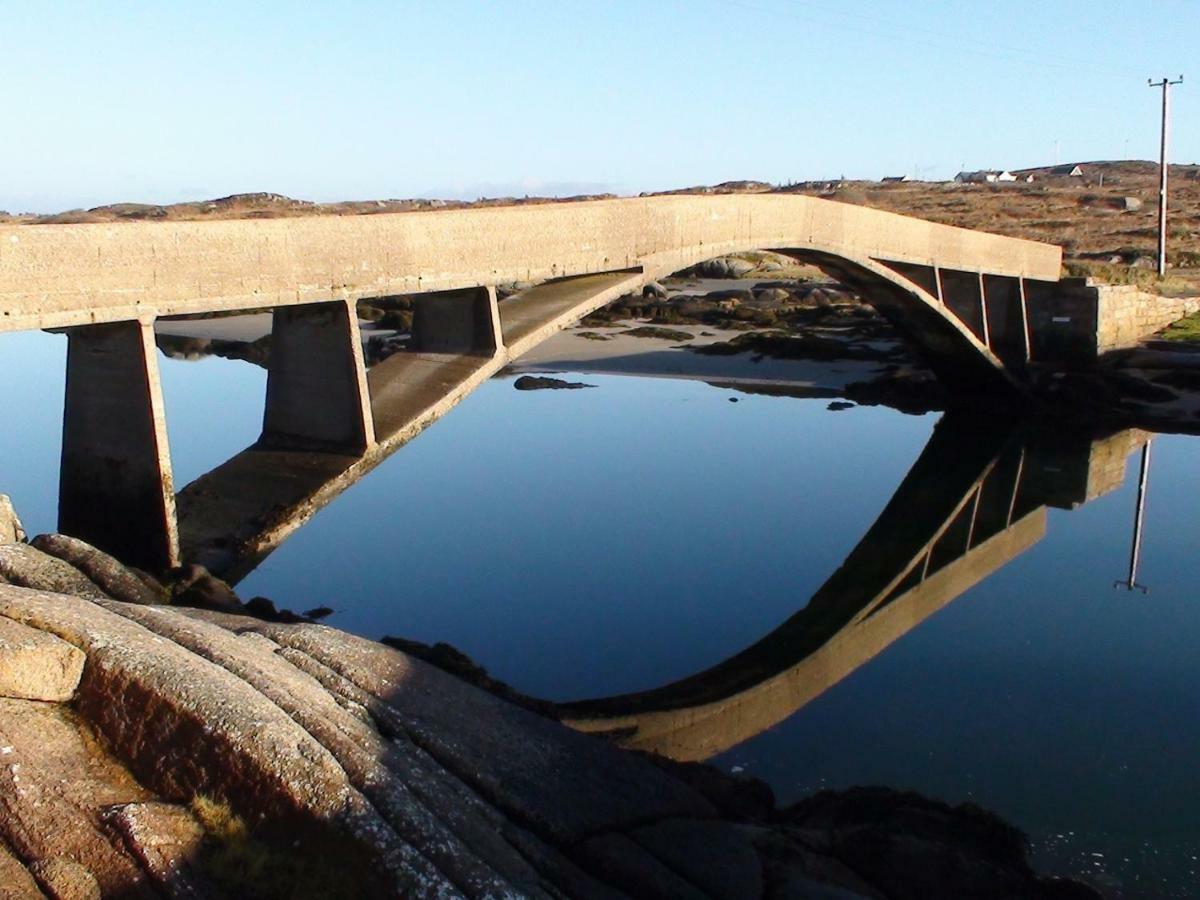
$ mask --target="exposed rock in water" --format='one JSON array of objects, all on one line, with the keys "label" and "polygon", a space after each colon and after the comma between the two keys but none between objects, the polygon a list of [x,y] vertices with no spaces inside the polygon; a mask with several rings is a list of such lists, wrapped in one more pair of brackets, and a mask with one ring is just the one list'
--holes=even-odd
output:
[{"label": "exposed rock in water", "polygon": [[1065,900],[1072,898],[1098,900],[1100,894],[1076,882],[1036,875],[1028,863],[1028,841],[1022,833],[995,815],[969,803],[955,807],[917,794],[880,787],[867,787],[838,792],[824,791],[805,799],[778,814],[780,819],[804,830],[807,835],[822,835],[822,844],[816,847],[844,862],[890,898],[920,900],[930,897],[1017,898]]},{"label": "exposed rock in water", "polygon": [[205,567],[197,564],[190,564],[171,571],[170,576],[170,586],[173,602],[179,605],[219,611],[240,612],[243,607],[241,600],[227,583],[211,574]]},{"label": "exposed rock in water", "polygon": [[946,409],[950,405],[951,396],[944,386],[931,372],[901,368],[886,372],[873,380],[851,383],[845,387],[845,396],[861,405],[885,405],[909,414],[922,414]]},{"label": "exposed rock in water", "polygon": [[553,389],[576,389],[591,388],[596,386],[579,382],[570,382],[556,378],[526,375],[517,378],[514,384],[514,388],[521,391],[527,391]]},{"label": "exposed rock in water", "polygon": [[79,539],[61,534],[44,534],[33,538],[32,546],[75,567],[101,588],[112,598],[126,602],[138,604],[152,604],[168,602],[169,594],[168,590],[145,573],[137,573],[108,554]]},{"label": "exposed rock in water", "polygon": [[620,333],[633,337],[657,339],[675,341],[689,341],[694,339],[694,335],[689,332],[661,327],[653,326],[642,326],[627,330]]},{"label": "exposed rock in water", "polygon": [[833,401],[826,406],[829,411],[841,411],[854,408],[856,404],[844,401]]},{"label": "exposed rock in water", "polygon": [[843,340],[811,334],[792,335],[773,332],[749,332],[738,335],[730,341],[687,347],[691,352],[715,356],[730,356],[742,353],[752,353],[776,359],[797,359],[823,361],[846,360],[882,361],[892,358],[893,354],[870,347]]}]

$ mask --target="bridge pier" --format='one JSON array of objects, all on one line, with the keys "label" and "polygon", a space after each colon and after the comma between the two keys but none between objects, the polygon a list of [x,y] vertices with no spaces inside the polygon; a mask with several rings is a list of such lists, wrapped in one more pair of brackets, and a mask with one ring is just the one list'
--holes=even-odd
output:
[{"label": "bridge pier", "polygon": [[493,355],[503,347],[503,342],[497,298],[494,286],[483,286],[471,288],[419,294],[415,296],[411,348],[417,352],[462,353]]},{"label": "bridge pier", "polygon": [[128,321],[75,328],[69,330],[59,504],[59,530],[92,543],[128,563],[153,570],[179,565],[179,546],[170,458],[153,328],[149,322]]},{"label": "bridge pier", "polygon": [[275,448],[337,451],[358,454],[376,442],[355,302],[339,300],[274,309],[265,408],[261,445]]}]

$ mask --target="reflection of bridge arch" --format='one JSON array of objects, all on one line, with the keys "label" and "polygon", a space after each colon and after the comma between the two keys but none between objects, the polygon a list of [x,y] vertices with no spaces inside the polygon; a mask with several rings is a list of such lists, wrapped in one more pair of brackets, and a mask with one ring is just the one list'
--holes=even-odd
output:
[{"label": "reflection of bridge arch", "polygon": [[1125,457],[1146,435],[1129,430],[1097,442],[1087,440],[1053,446],[1029,444],[1001,432],[979,433],[978,424],[949,417],[940,422],[927,446],[875,523],[841,566],[802,609],[761,640],[711,669],[652,690],[562,705],[568,723],[582,730],[611,733],[625,746],[684,760],[702,760],[720,753],[787,718],[974,585],[1036,543],[1046,531],[1046,505],[1076,506],[1118,485],[1123,478]]},{"label": "reflection of bridge arch", "polygon": [[[335,482],[362,474],[507,362],[589,312],[661,276],[718,255],[772,248],[815,263],[857,287],[916,344],[951,389],[1010,386],[1029,354],[1026,284],[1056,281],[1062,254],[1057,247],[945,226],[866,208],[800,196],[726,195],[665,197],[375,216],[1,228],[0,329],[77,326],[70,334],[60,527],[149,566],[174,563],[181,553],[211,560],[258,556],[336,492]],[[255,448],[185,488],[178,499],[184,527],[179,534],[151,330],[158,316],[265,307],[275,308],[263,438]],[[398,355],[365,373],[354,300],[401,293],[415,294],[414,352]],[[497,305],[494,284],[525,281],[537,286]],[[265,484],[279,494],[265,506],[248,504],[241,494]],[[129,520],[161,523],[118,547]],[[327,459],[296,456],[300,450],[322,450]],[[281,471],[265,470],[268,449]]]}]

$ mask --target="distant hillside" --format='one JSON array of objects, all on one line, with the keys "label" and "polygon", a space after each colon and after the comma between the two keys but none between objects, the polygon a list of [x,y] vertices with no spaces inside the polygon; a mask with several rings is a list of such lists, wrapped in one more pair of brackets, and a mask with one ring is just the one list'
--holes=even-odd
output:
[{"label": "distant hillside", "polygon": [[957,184],[952,182],[847,182],[807,183],[779,189],[882,209],[953,225],[1063,245],[1069,272],[1091,275],[1105,281],[1137,283],[1175,293],[1200,291],[1200,165],[1171,165],[1169,191],[1170,227],[1169,260],[1173,269],[1162,284],[1154,276],[1157,247],[1158,164],[1144,161],[1095,161],[1078,163],[1084,173],[1082,177],[1049,174],[1059,166],[1035,167],[1014,174],[1035,176],[1032,183]]}]

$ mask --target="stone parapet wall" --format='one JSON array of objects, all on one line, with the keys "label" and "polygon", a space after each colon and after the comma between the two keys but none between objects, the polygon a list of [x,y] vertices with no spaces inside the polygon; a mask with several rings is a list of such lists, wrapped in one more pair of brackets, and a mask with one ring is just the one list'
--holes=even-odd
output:
[{"label": "stone parapet wall", "polygon": [[1098,310],[1097,351],[1101,353],[1134,345],[1141,339],[1200,309],[1200,298],[1168,298],[1147,293],[1130,286],[1097,286],[1089,289],[1096,293]]}]

